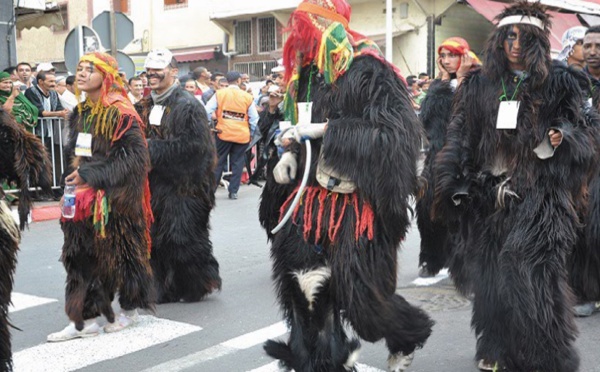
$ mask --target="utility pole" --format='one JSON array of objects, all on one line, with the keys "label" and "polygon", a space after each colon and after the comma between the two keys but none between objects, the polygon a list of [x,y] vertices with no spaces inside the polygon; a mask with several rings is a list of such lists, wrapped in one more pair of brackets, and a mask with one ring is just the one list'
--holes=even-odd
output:
[{"label": "utility pole", "polygon": [[13,0],[0,0],[0,70],[1,70],[7,67],[16,65],[17,61],[16,50],[16,18]]},{"label": "utility pole", "polygon": [[386,0],[386,48],[385,57],[388,62],[393,63],[393,17],[392,19],[393,13],[393,0]]}]

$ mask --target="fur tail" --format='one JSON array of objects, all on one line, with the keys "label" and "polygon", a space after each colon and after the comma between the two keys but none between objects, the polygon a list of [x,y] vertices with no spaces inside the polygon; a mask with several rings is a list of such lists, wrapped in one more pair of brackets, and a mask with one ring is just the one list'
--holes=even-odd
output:
[{"label": "fur tail", "polygon": [[285,368],[291,369],[293,362],[293,354],[291,349],[288,344],[282,341],[277,341],[269,340],[265,342],[263,347],[266,353],[271,357],[280,361]]}]

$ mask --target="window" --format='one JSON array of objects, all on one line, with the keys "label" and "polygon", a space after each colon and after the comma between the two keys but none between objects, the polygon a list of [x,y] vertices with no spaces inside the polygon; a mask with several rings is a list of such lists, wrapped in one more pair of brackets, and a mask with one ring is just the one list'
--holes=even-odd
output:
[{"label": "window", "polygon": [[164,8],[165,10],[179,8],[184,8],[188,6],[188,0],[164,0]]},{"label": "window", "polygon": [[259,53],[265,53],[270,52],[276,50],[276,22],[274,16],[269,18],[262,18],[258,19],[258,37]]},{"label": "window", "polygon": [[253,78],[261,78],[271,73],[271,69],[277,66],[277,62],[272,60],[267,61],[259,62],[238,63],[234,63],[233,70],[241,73],[245,73],[249,75]]},{"label": "window", "polygon": [[54,26],[56,25],[51,26],[51,30],[56,33],[57,32],[69,31],[68,10],[68,4],[66,3],[61,3],[63,4],[59,4],[59,9],[60,15],[63,21],[63,25],[61,26]]},{"label": "window", "polygon": [[244,55],[251,54],[252,51],[251,46],[251,23],[250,19],[249,21],[237,21],[235,25],[235,49],[240,55]]}]

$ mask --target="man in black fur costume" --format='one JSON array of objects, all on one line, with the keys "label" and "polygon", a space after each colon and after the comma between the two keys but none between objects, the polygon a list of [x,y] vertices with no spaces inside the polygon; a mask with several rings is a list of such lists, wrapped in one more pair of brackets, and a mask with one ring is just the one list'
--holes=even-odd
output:
[{"label": "man in black fur costume", "polygon": [[450,120],[454,93],[471,69],[478,69],[481,63],[476,55],[472,52],[466,40],[458,37],[453,37],[442,42],[438,48],[438,58],[437,63],[440,74],[432,83],[424,100],[421,105],[420,118],[427,135],[428,150],[421,175],[425,182],[422,194],[416,203],[417,223],[421,239],[419,262],[420,269],[419,276],[424,277],[434,276],[443,268],[449,266],[455,280],[461,281],[462,271],[460,255],[454,255],[455,251],[453,248],[457,243],[458,236],[449,232],[445,223],[431,215],[431,208],[433,203],[435,184],[433,169],[435,157],[444,144],[447,127]]},{"label": "man in black fur costume", "polygon": [[[272,240],[273,275],[279,300],[291,332],[289,342],[268,341],[264,346],[268,354],[280,360],[285,368],[301,372],[354,370],[360,345],[358,339],[348,339],[342,324],[347,321],[362,339],[373,343],[385,338],[390,354],[388,361],[391,371],[403,371],[410,365],[415,349],[423,346],[431,332],[432,322],[425,312],[411,305],[396,293],[397,250],[410,225],[408,197],[416,191],[416,163],[419,150],[420,125],[413,111],[405,84],[391,65],[384,61],[376,45],[348,28],[351,8],[344,0],[304,0],[291,16],[290,33],[284,49],[288,86],[284,108],[286,117],[298,124],[288,131],[294,139],[288,146],[267,182],[261,200],[260,217]],[[299,190],[295,168],[303,169],[308,160],[312,165],[306,189]],[[271,230],[290,207],[292,216],[274,236]],[[300,145],[302,138],[312,138],[312,144]],[[312,160],[306,154],[308,145],[313,149]],[[297,194],[301,199],[296,207],[292,201]],[[298,171],[298,179],[305,175]]]},{"label": "man in black fur costume", "polygon": [[[61,260],[67,272],[65,310],[71,322],[61,331],[48,335],[47,342],[58,342],[99,335],[99,327],[96,318],[103,314],[109,322],[103,327],[106,333],[119,331],[134,324],[138,317],[137,309],[153,309],[152,273],[149,262],[151,210],[148,180],[149,158],[141,121],[127,95],[114,58],[106,53],[92,53],[82,57],[77,67],[76,78],[76,93],[86,92],[86,100],[80,103],[69,120],[69,140],[66,150],[73,171],[65,179],[66,184],[76,186],[75,214],[73,218],[61,218],[61,227],[65,236]],[[119,292],[120,314],[116,318],[111,305],[115,292]]]},{"label": "man in black fur costume", "polygon": [[[589,187],[589,206],[584,212],[584,226],[581,232],[576,246],[568,261],[569,269],[569,282],[576,296],[579,303],[574,307],[575,315],[584,317],[600,311],[600,172],[597,172],[591,181]],[[583,39],[583,54],[586,64],[585,71],[590,81],[585,81],[589,94],[592,99],[592,106],[600,109],[600,59],[600,26],[595,26],[587,30]]]},{"label": "man in black fur costume", "polygon": [[497,17],[499,24],[486,43],[482,70],[468,76],[457,93],[456,104],[444,147],[437,156],[435,168],[436,182],[435,214],[451,221],[458,219],[461,213],[469,215],[471,228],[465,246],[475,276],[472,281],[474,295],[472,324],[477,337],[477,356],[481,370],[504,369],[511,371],[573,372],[579,368],[579,358],[573,344],[577,333],[572,310],[573,296],[567,281],[566,259],[576,243],[581,205],[586,206],[585,198],[588,182],[597,165],[596,149],[599,142],[597,115],[582,106],[586,95],[580,88],[582,73],[550,59],[549,17],[540,3],[519,2],[507,8]]},{"label": "man in black fur costume", "polygon": [[[26,131],[24,127],[16,122],[10,114],[0,107],[0,181],[16,182],[20,189],[19,209],[20,229],[23,230],[27,224],[31,203],[31,198],[29,187],[40,186],[48,195],[51,191],[51,174],[50,161],[44,146],[38,138]],[[4,201],[4,193],[0,188],[0,372],[7,372],[12,370],[11,351],[11,344],[8,317],[8,310],[11,300],[11,295],[13,284],[13,276],[17,262],[16,255],[20,238],[20,233],[9,208]]]},{"label": "man in black fur costume", "polygon": [[218,263],[212,252],[212,244],[209,237],[209,217],[214,204],[214,195],[212,191],[215,150],[205,111],[201,104],[176,82],[177,64],[171,52],[165,49],[157,49],[148,54],[145,65],[152,93],[137,104],[136,108],[147,125],[146,130],[150,153],[151,171],[149,175],[152,194],[152,210],[156,219],[151,229],[153,246],[151,260],[157,288],[159,303],[186,301],[191,302],[199,301],[208,294],[221,288]]}]

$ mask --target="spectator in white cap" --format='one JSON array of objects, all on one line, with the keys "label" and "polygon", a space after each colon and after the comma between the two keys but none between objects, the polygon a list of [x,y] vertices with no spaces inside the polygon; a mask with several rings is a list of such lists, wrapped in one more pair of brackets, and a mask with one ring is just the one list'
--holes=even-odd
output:
[{"label": "spectator in white cap", "polygon": [[214,206],[214,197],[212,190],[215,149],[205,111],[200,102],[192,95],[185,92],[176,79],[178,71],[177,62],[168,49],[158,49],[150,52],[144,62],[151,93],[135,105],[145,124],[151,163],[149,176],[152,199],[152,210],[156,218],[151,230],[152,248],[150,262],[154,272],[159,303],[199,301],[209,294],[221,288],[218,263],[213,254],[208,228],[211,210]]},{"label": "spectator in white cap", "polygon": [[52,63],[48,62],[41,62],[43,63],[39,63],[36,68],[36,72],[38,73],[42,71],[50,73],[55,73],[56,70]]}]

